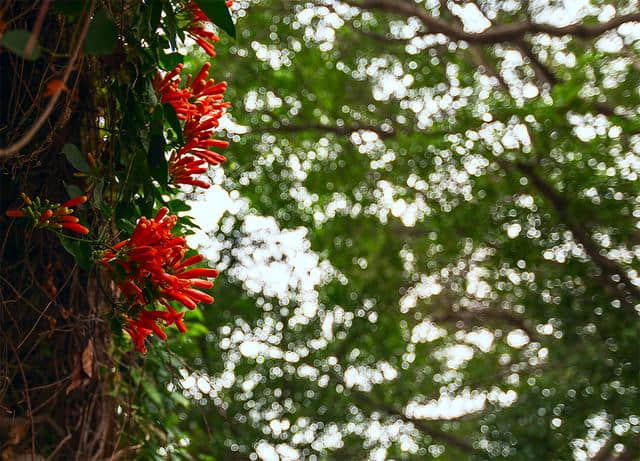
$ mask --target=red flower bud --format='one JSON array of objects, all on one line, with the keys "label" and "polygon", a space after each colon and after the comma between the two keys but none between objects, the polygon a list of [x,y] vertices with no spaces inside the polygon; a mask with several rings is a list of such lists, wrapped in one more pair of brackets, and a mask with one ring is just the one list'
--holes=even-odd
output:
[{"label": "red flower bud", "polygon": [[52,217],[54,213],[51,209],[48,209],[40,216],[39,221],[44,221]]},{"label": "red flower bud", "polygon": [[208,268],[196,268],[185,271],[179,274],[180,278],[186,278],[186,279],[202,277],[217,277],[219,273],[216,269]]},{"label": "red flower bud", "polygon": [[24,217],[25,215],[24,211],[23,211],[19,209],[11,209],[6,211],[6,215],[9,217],[14,218]]},{"label": "red flower bud", "polygon": [[62,207],[73,207],[84,203],[88,200],[86,195],[82,195],[71,199],[67,201],[62,204]]},{"label": "red flower bud", "polygon": [[62,222],[62,227],[73,232],[80,234],[85,235],[89,233],[89,229],[79,224],[71,222]]},{"label": "red flower bud", "polygon": [[162,207],[158,212],[155,218],[154,219],[155,221],[159,221],[163,219],[167,214],[169,210],[167,207]]}]

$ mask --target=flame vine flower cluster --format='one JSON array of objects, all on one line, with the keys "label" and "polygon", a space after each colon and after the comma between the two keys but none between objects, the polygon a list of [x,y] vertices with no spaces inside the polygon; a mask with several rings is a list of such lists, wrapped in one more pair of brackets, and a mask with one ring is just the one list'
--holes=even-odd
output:
[{"label": "flame vine flower cluster", "polygon": [[86,202],[88,197],[84,195],[73,198],[61,204],[57,203],[53,203],[46,199],[42,200],[38,197],[32,199],[22,192],[21,196],[25,205],[22,208],[6,210],[6,216],[13,218],[31,218],[34,228],[39,228],[57,230],[65,229],[78,234],[85,235],[89,233],[89,229],[79,223],[79,219],[72,215],[74,211],[73,208]]},{"label": "flame vine flower cluster", "polygon": [[[189,309],[195,309],[199,303],[211,304],[214,298],[199,290],[212,288],[213,282],[208,278],[214,278],[219,274],[214,268],[192,267],[205,259],[198,254],[186,258],[188,249],[185,238],[171,233],[178,217],[168,215],[168,209],[163,207],[153,219],[140,218],[131,237],[116,244],[103,254],[100,263],[107,268],[132,307],[126,321],[126,329],[138,351],[146,353],[145,339],[152,334],[163,340],[167,338],[164,328],[174,325],[182,334],[187,330],[183,321],[184,313],[178,312],[171,303],[178,303]],[[209,183],[197,178],[208,170],[206,165],[217,165],[225,161],[225,157],[210,148],[225,149],[230,143],[213,137],[221,118],[230,104],[222,100],[227,87],[226,81],[217,83],[209,77],[210,63],[205,63],[194,78],[189,75],[183,85],[181,74],[184,65],[180,64],[163,76],[159,71],[152,82],[161,102],[172,106],[178,119],[184,122],[183,131],[184,144],[171,153],[168,162],[170,181],[173,185],[189,185],[206,189],[210,187]],[[186,32],[211,57],[215,56],[213,43],[218,42],[220,37],[205,28],[212,22],[195,2],[191,0],[185,8],[192,22]],[[153,308],[158,304],[167,310]],[[233,2],[229,1],[226,6],[231,7]]]},{"label": "flame vine flower cluster", "polygon": [[228,142],[213,138],[215,131],[218,127],[220,118],[224,115],[225,110],[231,104],[222,101],[227,87],[227,82],[215,83],[214,79],[207,79],[211,63],[205,63],[194,79],[189,76],[183,88],[180,87],[181,80],[182,63],[177,66],[163,77],[158,73],[153,81],[154,87],[159,94],[162,103],[169,103],[174,109],[178,118],[184,121],[183,135],[185,142],[182,147],[173,151],[169,159],[169,174],[173,184],[185,184],[203,188],[209,188],[208,182],[197,179],[196,175],[206,172],[205,164],[217,165],[227,160],[224,156],[209,149],[213,147],[224,149],[229,146]]},{"label": "flame vine flower cluster", "polygon": [[[176,301],[189,309],[195,309],[200,302],[207,304],[213,303],[213,298],[199,289],[210,289],[214,283],[207,278],[215,278],[219,271],[209,268],[189,268],[205,259],[200,255],[185,257],[188,250],[185,237],[173,235],[172,230],[178,220],[175,215],[168,216],[168,208],[163,207],[153,219],[140,218],[131,237],[121,241],[105,252],[99,262],[107,269],[132,308],[128,316],[126,329],[139,352],[146,352],[145,339],[152,333],[164,340],[168,337],[159,322],[164,322],[164,328],[174,324],[180,332],[185,332],[186,328],[183,322],[184,313],[177,312],[170,302]],[[144,309],[148,305],[152,306],[157,303],[165,307],[166,311]]]},{"label": "flame vine flower cluster", "polygon": [[[172,152],[168,166],[171,183],[175,185],[183,184],[207,189],[210,185],[196,176],[208,171],[206,165],[217,165],[227,160],[224,156],[209,149],[212,148],[224,149],[229,146],[228,142],[214,138],[214,133],[218,127],[220,119],[231,104],[222,100],[228,84],[224,81],[217,83],[209,78],[210,63],[205,63],[194,79],[190,74],[185,83],[181,87],[183,65],[179,64],[172,70],[163,76],[158,72],[153,81],[153,85],[160,98],[161,102],[170,104],[174,109],[178,118],[184,121],[183,135],[185,142],[182,147]],[[220,37],[204,28],[210,20],[192,0],[186,7],[192,18],[192,22],[187,32],[211,57],[215,56],[212,43],[205,41],[217,42]],[[231,6],[232,2],[227,2],[227,6]]]},{"label": "flame vine flower cluster", "polygon": [[[215,57],[215,51],[213,43],[217,43],[219,41],[219,37],[213,32],[206,29],[207,25],[211,23],[210,19],[206,15],[196,3],[192,0],[185,6],[190,17],[191,23],[186,32],[210,57]],[[227,7],[231,7],[233,3],[233,0],[225,2]]]},{"label": "flame vine flower cluster", "polygon": [[[162,340],[167,340],[166,328],[174,325],[181,334],[188,330],[184,322],[185,313],[178,310],[181,306],[193,310],[201,303],[210,304],[214,299],[203,290],[211,289],[219,271],[206,267],[197,267],[205,259],[188,248],[185,237],[174,232],[178,217],[170,214],[168,208],[162,207],[153,219],[142,216],[138,219],[130,238],[124,239],[102,251],[94,251],[93,255],[117,287],[118,295],[125,302],[124,329],[130,336],[135,347],[141,353],[147,353],[146,339],[153,334]],[[230,143],[214,138],[221,119],[230,104],[223,100],[227,87],[227,82],[216,82],[209,77],[210,63],[205,63],[195,77],[189,75],[184,82],[181,75],[183,68],[182,63],[163,75],[158,72],[152,82],[161,102],[172,106],[178,119],[182,121],[184,142],[169,154],[168,171],[171,185],[189,185],[206,189],[211,185],[198,177],[207,171],[208,165],[219,165],[227,159],[214,149],[226,149]],[[12,218],[31,218],[35,228],[62,229],[84,235],[90,232],[73,214],[72,208],[87,201],[85,194],[60,204],[37,198],[33,200],[22,193],[24,205],[17,209],[8,210],[6,214]],[[194,0],[190,0],[184,8],[190,22],[185,32],[211,57],[215,56],[214,45],[220,38],[209,29],[211,21]],[[95,157],[88,153],[88,161],[92,169],[97,170]],[[50,83],[49,90],[61,90],[55,81]],[[229,1],[225,3],[229,8],[233,2]]]}]

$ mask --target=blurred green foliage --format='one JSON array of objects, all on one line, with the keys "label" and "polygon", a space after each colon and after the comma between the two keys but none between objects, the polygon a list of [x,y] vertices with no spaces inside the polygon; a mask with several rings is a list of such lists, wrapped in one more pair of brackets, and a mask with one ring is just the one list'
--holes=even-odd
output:
[{"label": "blurred green foliage", "polygon": [[[224,216],[208,236],[220,238],[211,254],[225,270],[214,290],[217,303],[203,313],[209,334],[179,339],[175,353],[193,366],[173,386],[186,385],[187,408],[157,410],[177,421],[189,441],[173,455],[205,459],[254,459],[278,453],[281,459],[462,459],[567,460],[599,455],[604,459],[632,459],[637,455],[638,417],[639,187],[640,122],[637,23],[589,39],[529,34],[492,44],[453,41],[396,10],[375,7],[389,2],[371,2],[361,9],[338,2],[262,1],[236,1],[238,42],[218,48],[216,74],[228,81],[232,123],[227,132],[234,141],[221,185],[243,206]],[[478,6],[495,25],[548,19],[556,6],[558,21],[571,22],[566,2],[540,5],[481,1]],[[416,8],[462,29],[456,3],[415,2]],[[595,25],[602,10],[617,15],[633,12],[635,3],[601,2],[575,21]],[[300,251],[318,259],[310,266],[292,249],[294,229],[305,229]],[[190,53],[184,64],[197,69],[201,59]],[[322,267],[320,277],[310,267]]]},{"label": "blurred green foliage", "polygon": [[[89,167],[74,143],[61,148],[71,165],[87,175],[93,207],[127,236],[139,215],[151,216],[162,204],[181,215],[178,227],[201,242],[213,265],[224,270],[214,289],[215,305],[187,313],[188,332],[151,345],[148,355],[130,360],[140,367],[119,365],[110,384],[125,426],[117,446],[134,447],[137,459],[254,460],[260,458],[320,460],[371,459],[516,460],[637,459],[640,428],[638,345],[640,289],[640,205],[638,179],[640,172],[640,45],[636,21],[591,34],[589,27],[560,33],[528,33],[487,41],[479,36],[506,25],[577,21],[592,28],[638,9],[637,1],[593,1],[571,18],[570,2],[444,2],[401,0],[336,1],[238,0],[232,9],[236,30],[225,15],[218,24],[238,40],[223,36],[212,67],[212,77],[230,82],[227,98],[234,104],[224,128],[232,144],[225,169],[211,172],[212,180],[231,194],[225,203],[210,199],[207,219],[195,218],[198,194],[168,187],[165,151],[183,142],[180,124],[170,106],[160,104],[150,82],[158,69],[170,70],[180,62],[193,75],[207,58],[184,37],[183,1],[150,0],[142,2],[102,2],[89,30],[85,50],[102,67],[96,74],[96,101],[103,103],[101,134],[108,149],[107,170]],[[118,359],[131,346],[116,315],[110,320],[115,337],[112,356]],[[54,10],[76,26],[85,3],[55,1]],[[16,30],[1,43],[13,53],[24,54],[27,31]],[[91,251],[75,241],[64,241],[65,248],[84,264]],[[486,28],[464,42],[450,37],[452,30],[466,32]],[[219,11],[225,2],[208,0],[208,8]],[[449,25],[433,34],[439,20]],[[226,209],[217,224],[212,217]],[[67,185],[72,196],[79,186]]]}]

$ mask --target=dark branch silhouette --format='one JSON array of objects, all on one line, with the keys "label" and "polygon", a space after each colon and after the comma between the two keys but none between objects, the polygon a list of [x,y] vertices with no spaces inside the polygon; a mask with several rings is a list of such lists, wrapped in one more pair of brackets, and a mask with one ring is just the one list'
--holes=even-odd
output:
[{"label": "dark branch silhouette", "polygon": [[291,133],[307,131],[318,131],[332,133],[339,135],[349,135],[355,132],[362,131],[370,131],[375,133],[381,138],[388,138],[395,135],[395,130],[392,128],[385,130],[378,126],[365,124],[361,124],[345,126],[331,125],[316,123],[284,124],[281,123],[277,126],[253,127],[249,133],[279,132],[289,132]]},{"label": "dark branch silhouette", "polygon": [[534,167],[523,162],[516,162],[515,165],[517,169],[531,180],[532,184],[552,206],[555,210],[558,216],[572,233],[577,242],[581,244],[586,253],[589,257],[603,272],[607,276],[606,280],[610,280],[610,284],[618,291],[620,291],[617,283],[613,282],[612,277],[618,276],[625,287],[624,291],[640,300],[640,288],[634,285],[624,269],[614,261],[601,254],[597,244],[591,238],[582,226],[575,222],[570,215],[568,202],[549,184],[535,171]]},{"label": "dark branch silhouette", "polygon": [[443,442],[465,453],[476,453],[482,451],[475,448],[471,443],[448,432],[446,432],[420,419],[407,416],[404,412],[386,403],[373,400],[368,393],[352,389],[351,392],[355,399],[365,404],[371,409],[387,414],[389,416],[397,418],[406,423],[411,423],[421,432],[429,436],[435,440]]},{"label": "dark branch silhouette", "polygon": [[557,37],[569,35],[585,39],[595,38],[628,22],[640,21],[640,13],[631,13],[617,16],[608,21],[599,24],[589,25],[578,23],[560,27],[556,26],[528,21],[516,22],[508,24],[498,24],[490,27],[484,31],[475,33],[468,32],[428,13],[424,8],[416,4],[402,0],[365,0],[361,1],[349,0],[342,0],[348,4],[362,9],[383,11],[402,16],[418,18],[430,33],[441,33],[454,40],[462,40],[472,43],[500,43],[522,39],[526,34],[544,33]]}]

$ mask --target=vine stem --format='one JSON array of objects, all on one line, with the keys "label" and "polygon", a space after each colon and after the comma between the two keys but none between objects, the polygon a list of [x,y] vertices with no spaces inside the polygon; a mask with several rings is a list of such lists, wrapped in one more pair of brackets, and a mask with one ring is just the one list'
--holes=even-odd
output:
[{"label": "vine stem", "polygon": [[44,21],[44,18],[49,7],[50,0],[44,0],[35,23],[34,27],[27,43],[24,51],[26,56],[30,56],[35,45]]},{"label": "vine stem", "polygon": [[52,297],[45,307],[41,312],[38,318],[28,333],[24,337],[15,350],[19,350],[31,335],[46,312],[50,306],[54,301],[57,297],[60,292],[64,289],[71,279],[75,272],[78,264],[75,264],[71,272],[60,289],[56,295]]},{"label": "vine stem", "polygon": [[[36,121],[26,133],[17,141],[11,145],[5,148],[0,148],[0,160],[4,157],[9,157],[19,152],[23,147],[29,143],[49,117],[55,106],[62,92],[60,90],[52,95],[45,109]],[[85,38],[88,31],[95,6],[96,0],[92,0],[87,15],[71,58],[66,67],[62,79],[63,86],[66,84],[78,58]]]}]

